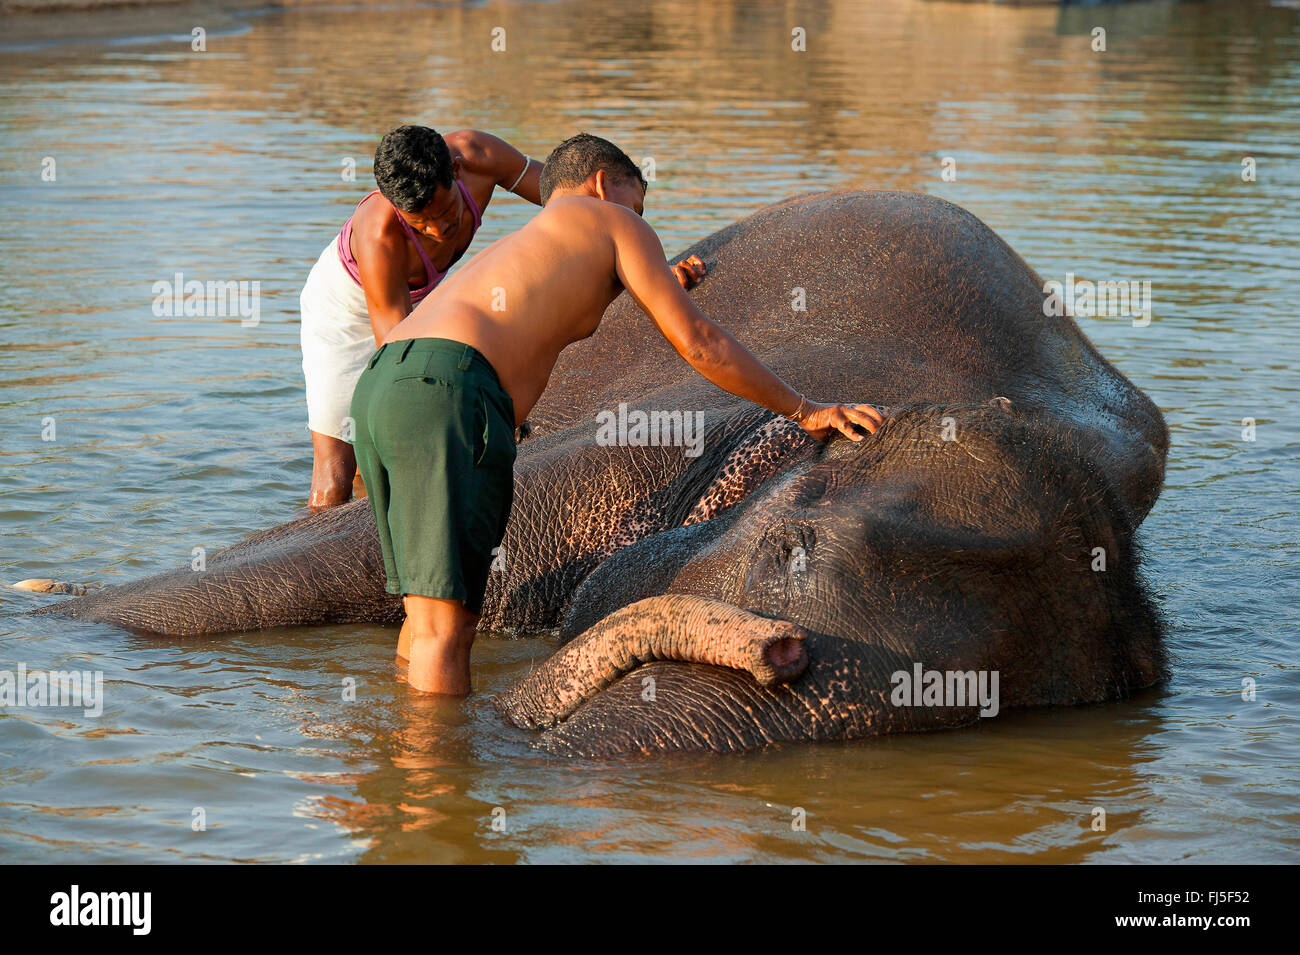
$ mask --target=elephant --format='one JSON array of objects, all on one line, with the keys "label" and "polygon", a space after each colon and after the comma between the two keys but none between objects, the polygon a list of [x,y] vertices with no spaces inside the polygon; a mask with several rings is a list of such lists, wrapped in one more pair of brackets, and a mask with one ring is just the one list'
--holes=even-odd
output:
[{"label": "elephant", "polygon": [[[809,194],[772,204],[687,249],[708,263],[708,275],[691,293],[700,307],[796,389],[820,400],[867,402],[889,409],[883,426],[862,440],[818,443],[791,421],[735,397],[694,374],[626,293],[611,305],[595,335],[563,351],[518,450],[513,508],[484,602],[480,628],[510,634],[559,633],[560,650],[494,702],[508,723],[538,731],[534,744],[550,755],[597,758],[669,751],[731,752],[780,743],[841,739],[968,725],[992,713],[972,703],[977,678],[996,684],[996,709],[1114,700],[1159,683],[1167,673],[1161,614],[1143,580],[1137,529],[1161,492],[1169,437],[1160,409],[1097,352],[1070,316],[1045,307],[1044,282],[988,225],[955,204],[925,194],[862,191]],[[400,600],[385,593],[381,555],[368,503],[358,500],[254,535],[208,558],[205,572],[178,569],[39,609],[158,635],[197,635],[289,625],[401,620]]]}]

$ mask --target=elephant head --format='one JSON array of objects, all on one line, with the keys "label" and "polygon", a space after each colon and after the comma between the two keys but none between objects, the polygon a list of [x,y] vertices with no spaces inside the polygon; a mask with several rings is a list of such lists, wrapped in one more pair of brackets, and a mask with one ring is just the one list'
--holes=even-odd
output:
[{"label": "elephant head", "polygon": [[[497,701],[504,716],[517,725],[547,728],[538,745],[553,753],[589,756],[668,749],[728,751],[776,742],[856,737],[958,725],[980,719],[979,706],[897,705],[899,673],[911,682],[918,663],[926,672],[996,675],[997,708],[1107,700],[1156,683],[1163,671],[1159,616],[1139,577],[1132,509],[1094,462],[1095,452],[1048,414],[1018,411],[1003,399],[991,405],[910,405],[897,409],[875,437],[858,443],[838,442],[772,480],[722,517],[648,536],[604,561],[579,587],[562,628],[563,650]],[[765,665],[764,649],[807,664],[788,676]],[[750,654],[720,660],[715,648],[727,639]],[[571,685],[576,674],[600,672],[579,689]]]}]

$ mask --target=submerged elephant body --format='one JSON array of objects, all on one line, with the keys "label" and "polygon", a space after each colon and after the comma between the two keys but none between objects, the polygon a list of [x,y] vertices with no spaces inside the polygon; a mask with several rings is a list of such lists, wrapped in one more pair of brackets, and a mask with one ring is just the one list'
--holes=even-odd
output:
[{"label": "submerged elephant body", "polygon": [[[1001,707],[1113,699],[1161,678],[1160,622],[1140,580],[1132,536],[1160,492],[1168,437],[1159,409],[1096,352],[1070,318],[1044,315],[1042,281],[976,217],[942,200],[910,193],[817,194],[771,206],[695,245],[710,274],[693,294],[700,306],[794,387],[819,400],[869,401],[893,409],[877,436],[819,446],[793,425],[712,386],[689,369],[625,294],[611,306],[595,336],[564,351],[532,417],[534,435],[519,448],[514,509],[484,604],[482,627],[524,633],[558,629],[571,645],[497,702],[509,721],[546,728],[538,745],[568,755],[695,749],[725,751],[784,741],[848,738],[969,723],[980,716],[971,705],[897,705],[897,674],[925,671],[997,673]],[[260,533],[209,558],[206,572],[172,571],[45,609],[159,634],[202,634],[283,625],[400,620],[400,602],[383,592],[382,563],[368,504],[358,501]]]}]

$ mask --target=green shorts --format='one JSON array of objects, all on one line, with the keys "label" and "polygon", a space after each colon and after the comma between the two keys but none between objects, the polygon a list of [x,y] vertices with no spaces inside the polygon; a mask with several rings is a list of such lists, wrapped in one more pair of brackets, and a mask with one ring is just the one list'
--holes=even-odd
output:
[{"label": "green shorts", "polygon": [[494,551],[503,538],[513,498],[513,469],[516,453],[513,403],[488,361],[472,347],[444,338],[420,338],[384,344],[371,358],[358,381],[350,408],[355,427],[354,451],[377,524],[390,593],[461,600],[472,613],[480,613]]}]

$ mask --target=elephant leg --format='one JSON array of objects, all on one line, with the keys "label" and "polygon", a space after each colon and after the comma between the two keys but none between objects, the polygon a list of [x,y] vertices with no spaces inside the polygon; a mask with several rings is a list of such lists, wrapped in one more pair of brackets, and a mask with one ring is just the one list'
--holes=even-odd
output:
[{"label": "elephant leg", "polygon": [[559,650],[536,670],[497,698],[496,707],[511,724],[524,728],[552,726],[574,713],[588,700],[637,667],[656,660],[695,663],[746,671],[758,686],[770,686],[797,678],[808,665],[804,631],[790,622],[757,616],[725,602],[680,593],[646,598],[613,613]]}]

